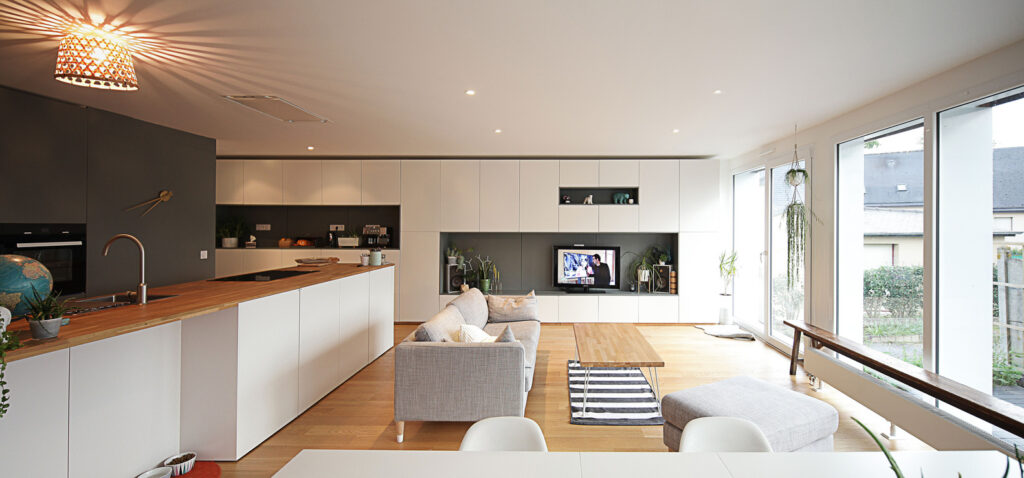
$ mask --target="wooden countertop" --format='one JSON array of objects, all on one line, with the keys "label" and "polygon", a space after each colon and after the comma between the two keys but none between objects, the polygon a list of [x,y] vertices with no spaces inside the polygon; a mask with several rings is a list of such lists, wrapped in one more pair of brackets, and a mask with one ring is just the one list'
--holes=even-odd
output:
[{"label": "wooden countertop", "polygon": [[46,340],[32,340],[26,320],[18,320],[10,325],[9,330],[16,331],[23,347],[7,352],[7,361],[13,361],[92,342],[229,308],[243,302],[333,280],[394,266],[394,264],[361,267],[356,264],[333,264],[321,267],[291,267],[283,270],[311,270],[315,272],[298,276],[265,282],[241,282],[204,280],[149,289],[148,295],[173,295],[177,296],[139,305],[129,305],[77,315],[71,318],[70,323],[62,327],[57,338]]}]

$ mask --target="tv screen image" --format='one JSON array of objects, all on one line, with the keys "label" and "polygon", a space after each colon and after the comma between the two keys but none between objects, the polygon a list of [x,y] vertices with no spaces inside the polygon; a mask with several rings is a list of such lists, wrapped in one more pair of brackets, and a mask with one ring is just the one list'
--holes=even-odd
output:
[{"label": "tv screen image", "polygon": [[568,247],[555,247],[555,285],[564,286],[574,286],[600,288],[618,288],[618,273],[617,269],[619,248],[615,247],[586,248]]}]

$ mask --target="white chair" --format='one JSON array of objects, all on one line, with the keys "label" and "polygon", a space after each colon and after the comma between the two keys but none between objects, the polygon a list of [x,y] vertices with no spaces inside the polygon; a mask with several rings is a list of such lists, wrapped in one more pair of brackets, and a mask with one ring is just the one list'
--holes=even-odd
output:
[{"label": "white chair", "polygon": [[540,428],[532,419],[517,416],[487,418],[474,423],[465,434],[460,447],[460,451],[547,451],[546,441]]},{"label": "white chair", "polygon": [[679,452],[772,452],[771,446],[763,432],[752,422],[745,419],[730,417],[703,417],[688,421],[683,430],[679,448]]}]

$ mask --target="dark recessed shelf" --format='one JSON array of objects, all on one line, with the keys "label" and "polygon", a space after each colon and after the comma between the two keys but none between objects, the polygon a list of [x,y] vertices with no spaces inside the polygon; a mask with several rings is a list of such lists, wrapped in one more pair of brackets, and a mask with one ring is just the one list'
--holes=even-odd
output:
[{"label": "dark recessed shelf", "polygon": [[[611,205],[616,204],[613,199],[616,194],[628,194],[633,200],[632,206],[639,204],[639,188],[635,187],[562,187],[559,190],[559,205],[583,205],[584,198],[589,195],[593,195],[593,205]],[[571,202],[565,203],[563,199],[564,196],[569,196]],[[628,201],[627,203],[621,205],[629,205]]]}]

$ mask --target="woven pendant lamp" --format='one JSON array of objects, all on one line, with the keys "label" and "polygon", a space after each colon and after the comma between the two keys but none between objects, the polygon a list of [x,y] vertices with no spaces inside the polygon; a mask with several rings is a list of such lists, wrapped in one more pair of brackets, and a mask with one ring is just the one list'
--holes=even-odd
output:
[{"label": "woven pendant lamp", "polygon": [[131,53],[125,41],[115,33],[104,31],[88,25],[80,25],[75,27],[60,41],[54,76],[56,80],[74,85],[94,88],[127,91],[138,90],[138,83],[132,61]]}]

